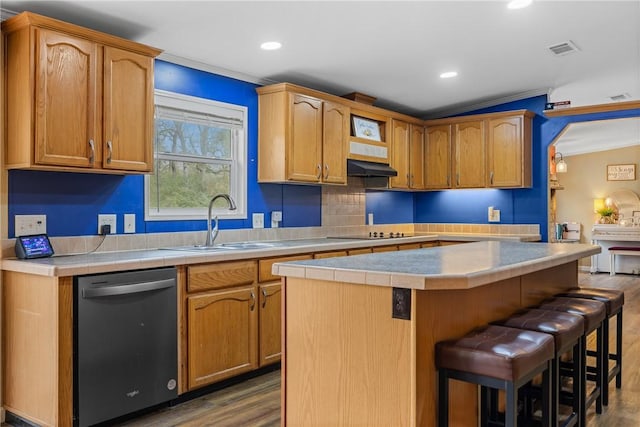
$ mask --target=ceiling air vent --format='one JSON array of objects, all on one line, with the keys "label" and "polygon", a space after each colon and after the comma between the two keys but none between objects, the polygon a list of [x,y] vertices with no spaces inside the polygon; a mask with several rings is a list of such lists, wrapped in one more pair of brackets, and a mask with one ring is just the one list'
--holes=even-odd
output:
[{"label": "ceiling air vent", "polygon": [[614,101],[622,101],[631,98],[631,95],[628,93],[622,93],[622,94],[611,96],[610,97],[611,100]]},{"label": "ceiling air vent", "polygon": [[578,47],[571,41],[569,41],[554,45],[548,48],[554,55],[558,56],[562,56],[579,51]]}]

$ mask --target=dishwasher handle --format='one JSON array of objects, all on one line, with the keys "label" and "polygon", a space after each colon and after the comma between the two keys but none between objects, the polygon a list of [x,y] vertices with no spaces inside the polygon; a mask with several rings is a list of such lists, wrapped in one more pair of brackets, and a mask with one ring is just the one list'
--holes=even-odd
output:
[{"label": "dishwasher handle", "polygon": [[82,290],[82,298],[96,298],[137,293],[170,288],[175,285],[175,279],[166,279],[157,281],[136,283],[132,284],[113,286],[107,286],[92,288],[87,288]]}]

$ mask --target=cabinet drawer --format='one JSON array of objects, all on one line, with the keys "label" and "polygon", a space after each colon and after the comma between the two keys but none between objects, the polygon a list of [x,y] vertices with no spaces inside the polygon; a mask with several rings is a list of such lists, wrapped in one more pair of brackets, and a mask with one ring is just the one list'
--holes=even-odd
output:
[{"label": "cabinet drawer", "polygon": [[404,250],[417,249],[421,248],[421,244],[419,243],[406,243],[408,244],[404,244],[398,245],[398,250]]},{"label": "cabinet drawer", "polygon": [[350,249],[346,252],[348,252],[348,255],[352,255],[367,254],[372,253],[372,249],[370,248],[360,248],[356,249]]},{"label": "cabinet drawer", "polygon": [[397,251],[398,249],[399,248],[395,245],[391,246],[383,246],[373,247],[372,249],[374,253],[384,252]]},{"label": "cabinet drawer", "polygon": [[259,260],[259,274],[258,278],[259,282],[273,281],[281,278],[279,276],[272,274],[272,266],[274,263],[291,261],[312,259],[312,254],[304,254],[300,255],[263,259]]},{"label": "cabinet drawer", "polygon": [[347,256],[347,251],[332,251],[328,252],[316,253],[314,255],[314,259],[320,259],[336,257]]},{"label": "cabinet drawer", "polygon": [[214,289],[251,284],[255,282],[256,278],[256,261],[238,261],[236,262],[229,262],[197,265],[188,267],[188,275],[187,292],[195,292],[210,289]]}]

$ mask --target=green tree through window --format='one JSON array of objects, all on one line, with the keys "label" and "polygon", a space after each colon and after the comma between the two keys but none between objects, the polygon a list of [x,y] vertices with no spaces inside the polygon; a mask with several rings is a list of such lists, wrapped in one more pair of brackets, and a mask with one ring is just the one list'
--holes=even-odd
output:
[{"label": "green tree through window", "polygon": [[[187,219],[204,218],[209,201],[214,194],[229,193],[239,207],[246,204],[246,163],[244,159],[246,148],[245,127],[246,108],[197,98],[165,93],[158,91],[156,95],[155,139],[155,173],[147,178],[147,219]],[[227,205],[221,199],[220,208],[224,211]]]}]

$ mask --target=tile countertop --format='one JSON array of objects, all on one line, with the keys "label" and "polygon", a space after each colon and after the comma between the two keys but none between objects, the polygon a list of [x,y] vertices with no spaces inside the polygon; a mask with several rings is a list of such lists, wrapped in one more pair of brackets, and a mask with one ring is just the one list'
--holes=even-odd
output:
[{"label": "tile countertop", "polygon": [[498,235],[451,233],[429,233],[401,238],[368,240],[358,239],[344,239],[324,238],[272,241],[273,247],[256,249],[230,250],[209,252],[156,249],[128,251],[100,252],[88,254],[64,255],[47,258],[28,260],[20,260],[13,258],[1,259],[2,270],[54,277],[59,277],[161,267],[213,262],[292,255],[306,253],[420,242],[443,240],[475,241],[496,239],[500,240],[533,241],[541,240],[539,235]]},{"label": "tile countertop", "polygon": [[596,245],[561,243],[527,243],[507,241],[482,241],[468,244],[391,252],[366,254],[346,257],[277,263],[273,264],[273,273],[282,276],[382,286],[388,286],[426,290],[449,289],[467,289],[526,274],[564,264],[599,253],[602,249]]}]

